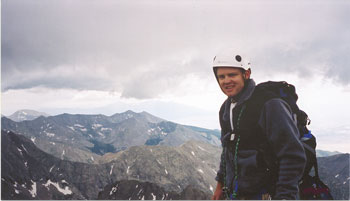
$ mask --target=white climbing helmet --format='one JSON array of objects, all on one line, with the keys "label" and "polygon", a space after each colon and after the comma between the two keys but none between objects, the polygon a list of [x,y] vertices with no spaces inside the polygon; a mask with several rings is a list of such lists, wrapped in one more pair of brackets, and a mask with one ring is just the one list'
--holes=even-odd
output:
[{"label": "white climbing helmet", "polygon": [[241,68],[245,70],[247,70],[251,68],[250,63],[246,56],[239,54],[235,54],[234,52],[228,51],[230,52],[224,52],[219,54],[214,57],[213,62],[213,66],[214,72],[216,67],[230,67]]}]

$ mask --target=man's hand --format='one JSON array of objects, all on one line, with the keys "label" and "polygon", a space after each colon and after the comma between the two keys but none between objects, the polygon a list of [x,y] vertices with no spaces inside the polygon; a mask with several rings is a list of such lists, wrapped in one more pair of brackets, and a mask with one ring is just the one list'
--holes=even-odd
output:
[{"label": "man's hand", "polygon": [[221,200],[223,199],[222,184],[219,182],[218,181],[216,189],[213,196],[212,195],[212,200]]}]

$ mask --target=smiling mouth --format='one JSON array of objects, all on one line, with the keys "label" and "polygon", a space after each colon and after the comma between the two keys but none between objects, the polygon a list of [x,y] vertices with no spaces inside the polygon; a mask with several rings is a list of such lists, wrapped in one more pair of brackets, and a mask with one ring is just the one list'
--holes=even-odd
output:
[{"label": "smiling mouth", "polygon": [[223,87],[227,90],[230,90],[234,88],[234,86],[232,85],[231,86],[227,86]]}]

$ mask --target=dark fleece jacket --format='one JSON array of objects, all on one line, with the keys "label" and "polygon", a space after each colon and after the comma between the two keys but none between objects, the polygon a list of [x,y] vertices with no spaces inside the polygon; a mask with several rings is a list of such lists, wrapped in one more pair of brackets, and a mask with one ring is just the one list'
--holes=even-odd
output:
[{"label": "dark fleece jacket", "polygon": [[[306,161],[305,153],[302,145],[299,139],[299,133],[289,105],[280,98],[272,98],[264,103],[259,119],[258,124],[270,145],[270,149],[278,165],[277,170],[277,178],[275,182],[275,191],[273,199],[297,199],[298,189],[298,182],[302,176]],[[245,175],[241,172],[250,172],[245,170],[257,167],[251,167],[252,165],[256,166],[260,163],[251,160],[257,160],[259,153],[255,150],[244,150],[244,154],[238,151],[238,164],[239,176],[248,178],[240,178],[242,186],[238,185],[238,192],[246,192],[250,189],[255,189],[258,181],[262,179],[255,175],[253,179],[248,177],[252,175]],[[225,159],[226,167],[226,185],[230,188],[234,188],[233,180],[234,178],[234,155],[227,152],[232,152],[232,149],[223,149],[219,170],[215,179],[223,184],[224,178],[224,168],[223,159]],[[232,133],[229,125],[224,125],[230,122],[223,122],[222,118],[229,119],[231,98],[229,97],[223,104],[220,110],[221,137],[224,144],[223,139]],[[246,82],[245,87],[238,98],[236,108],[247,101],[253,94],[255,87],[255,82],[251,79]],[[266,177],[266,174],[260,177]]]}]

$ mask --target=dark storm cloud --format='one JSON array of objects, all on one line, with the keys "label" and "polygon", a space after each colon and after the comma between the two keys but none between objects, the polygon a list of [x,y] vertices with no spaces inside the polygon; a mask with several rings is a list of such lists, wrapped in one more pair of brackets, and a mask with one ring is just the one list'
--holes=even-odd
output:
[{"label": "dark storm cloud", "polygon": [[215,1],[132,1],[92,1],[94,0],[78,1],[4,0],[2,4],[2,90],[30,88],[40,86],[51,88],[89,89],[119,91],[123,97],[152,98],[176,88],[189,72],[203,77],[211,75],[210,63],[219,48],[229,46],[248,51],[255,62],[264,68],[256,71],[274,71],[290,73],[292,71],[302,76],[321,71],[324,76],[330,76],[337,82],[345,85],[349,85],[349,56],[349,28],[347,24],[349,4],[345,2],[312,4],[308,3],[300,4],[290,1],[285,4],[270,0],[266,4],[223,1],[219,3]]}]

